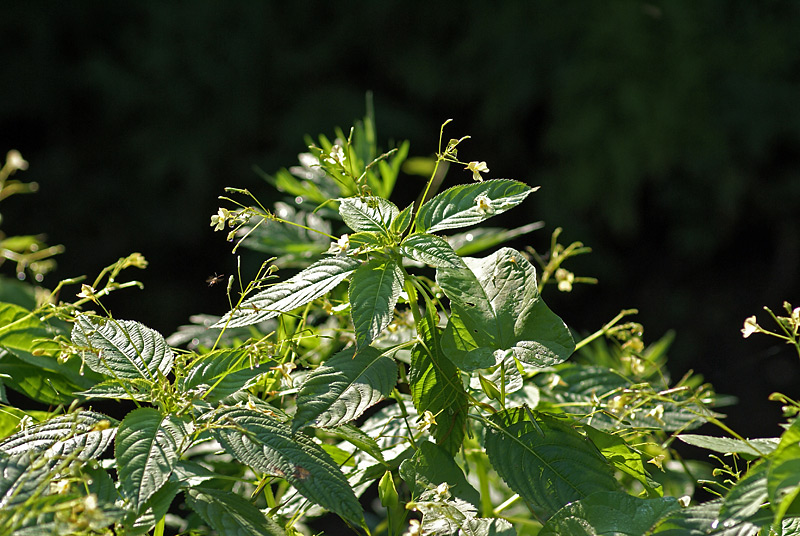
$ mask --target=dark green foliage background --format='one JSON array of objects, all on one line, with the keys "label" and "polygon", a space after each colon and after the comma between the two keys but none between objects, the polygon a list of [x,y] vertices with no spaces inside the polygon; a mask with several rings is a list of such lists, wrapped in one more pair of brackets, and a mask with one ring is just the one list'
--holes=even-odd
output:
[{"label": "dark green foliage background", "polygon": [[[473,136],[459,154],[466,160],[487,160],[493,177],[508,177],[543,186],[521,214],[546,220],[548,228],[515,246],[547,249],[549,230],[564,225],[566,240],[584,240],[596,253],[575,263],[577,273],[600,277],[601,285],[547,298],[551,307],[576,329],[594,330],[624,307],[638,307],[650,341],[674,327],[679,333],[670,357],[676,375],[691,367],[749,404],[733,413],[732,426],[744,435],[777,434],[777,408],[763,401],[772,390],[794,391],[799,370],[790,353],[768,341],[742,341],[739,332],[743,318],[787,299],[800,306],[800,59],[800,4],[788,1],[566,2],[135,2],[2,2],[0,22],[4,78],[0,95],[0,151],[17,147],[32,165],[22,178],[41,183],[40,194],[2,203],[4,233],[44,232],[68,248],[50,282],[98,269],[131,251],[141,251],[152,263],[141,276],[146,292],[116,296],[108,302],[117,317],[136,319],[168,334],[195,312],[223,313],[228,307],[221,287],[208,288],[204,280],[214,273],[231,273],[235,264],[222,237],[207,225],[223,186],[249,187],[266,203],[272,191],[250,170],[253,164],[271,172],[294,163],[305,133],[329,132],[363,115],[365,91],[374,90],[379,139],[411,139],[413,155],[434,151],[439,125],[448,117],[456,120],[447,133]],[[409,178],[398,187],[399,205],[422,186],[421,180]],[[767,412],[776,418],[752,419]]]}]

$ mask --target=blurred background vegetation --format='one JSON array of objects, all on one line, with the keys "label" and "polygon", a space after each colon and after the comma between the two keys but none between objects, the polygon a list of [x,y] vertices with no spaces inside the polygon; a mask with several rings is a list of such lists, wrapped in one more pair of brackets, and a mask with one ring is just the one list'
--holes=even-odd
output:
[{"label": "blurred background vegetation", "polygon": [[[776,435],[779,408],[765,399],[774,389],[796,395],[800,365],[788,350],[767,340],[741,339],[742,320],[767,305],[778,311],[784,298],[800,306],[800,2],[739,0],[619,2],[273,2],[3,2],[0,6],[0,38],[5,76],[0,101],[0,152],[16,147],[32,165],[21,177],[41,184],[35,197],[18,196],[2,204],[3,231],[8,234],[48,233],[48,242],[67,246],[46,286],[79,274],[95,275],[100,268],[133,251],[142,251],[151,264],[140,276],[146,290],[123,292],[107,301],[117,317],[137,319],[168,335],[196,312],[222,314],[227,308],[223,285],[209,288],[205,280],[214,273],[230,274],[236,265],[228,244],[208,226],[224,186],[246,187],[267,203],[275,193],[252,170],[254,164],[269,172],[294,164],[305,134],[331,133],[364,115],[366,91],[374,92],[379,140],[411,139],[413,156],[431,155],[443,120],[454,117],[449,135],[473,135],[459,155],[466,160],[487,160],[492,177],[508,177],[543,186],[515,217],[545,220],[547,227],[514,246],[547,249],[551,230],[562,225],[564,241],[581,240],[595,251],[571,265],[578,275],[599,277],[600,285],[545,296],[552,307],[575,329],[592,332],[623,308],[638,307],[650,342],[675,329],[670,366],[676,376],[691,368],[743,402],[729,412],[734,429],[748,435]],[[397,193],[412,197],[423,182],[408,176]]]}]

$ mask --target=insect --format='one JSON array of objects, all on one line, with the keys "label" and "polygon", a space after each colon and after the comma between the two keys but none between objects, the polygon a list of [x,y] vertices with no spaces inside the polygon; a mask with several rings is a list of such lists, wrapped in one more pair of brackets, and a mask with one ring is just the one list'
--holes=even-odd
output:
[{"label": "insect", "polygon": [[210,288],[220,282],[224,278],[224,274],[218,274],[214,273],[214,275],[207,278],[206,282]]}]

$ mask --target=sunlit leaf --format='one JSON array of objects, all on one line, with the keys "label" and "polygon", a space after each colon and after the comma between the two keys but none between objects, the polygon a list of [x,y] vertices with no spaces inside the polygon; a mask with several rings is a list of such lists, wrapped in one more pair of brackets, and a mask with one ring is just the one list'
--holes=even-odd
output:
[{"label": "sunlit leaf", "polygon": [[[464,258],[465,264],[457,269],[437,269],[437,281],[450,300],[453,313],[457,315],[467,334],[455,333],[457,327],[448,325],[443,336],[442,344],[457,366],[461,366],[461,360],[475,361],[466,354],[477,352],[503,357],[506,350],[511,350],[516,358],[523,362],[540,367],[549,366],[562,362],[572,354],[574,347],[572,336],[563,321],[546,306],[538,292],[535,268],[518,252],[509,248],[504,248],[483,259]],[[475,348],[469,351],[468,346],[473,344]]]},{"label": "sunlit leaf", "polygon": [[357,418],[368,408],[389,394],[395,385],[397,374],[397,367],[394,361],[373,347],[367,347],[356,354],[353,348],[347,349],[328,359],[319,367],[307,375],[300,389],[297,399],[297,409],[292,424],[292,430],[298,430],[310,424],[319,427],[334,427]]},{"label": "sunlit leaf", "polygon": [[389,201],[379,197],[351,197],[340,199],[339,211],[345,223],[355,231],[375,232],[389,235],[391,223],[399,214],[399,208]]},{"label": "sunlit leaf", "polygon": [[285,536],[285,532],[282,527],[263,513],[250,502],[236,494],[228,491],[210,488],[191,488],[186,492],[188,505],[194,510],[215,530],[220,534],[238,536]]},{"label": "sunlit leaf", "polygon": [[795,420],[782,436],[779,445],[770,457],[767,475],[767,489],[771,506],[775,514],[777,523],[781,521],[789,508],[800,493],[800,421]]},{"label": "sunlit leaf", "polygon": [[735,519],[722,522],[719,517],[719,511],[721,504],[721,500],[715,500],[687,508],[677,509],[660,521],[650,534],[662,536],[755,536],[761,528],[769,525],[772,521],[772,515],[769,510],[761,511],[746,520]]},{"label": "sunlit leaf", "polygon": [[730,520],[745,520],[756,514],[768,500],[767,477],[768,463],[763,462],[752,466],[745,476],[735,483],[723,499],[723,503],[720,509],[719,518],[723,523],[730,522]]},{"label": "sunlit leaf", "polygon": [[438,231],[469,226],[479,223],[493,216],[498,215],[518,205],[531,193],[536,190],[521,182],[505,179],[499,179],[452,187],[439,194],[424,204],[419,210],[416,220],[417,228],[421,231],[432,233]]},{"label": "sunlit leaf", "polygon": [[349,521],[360,524],[363,516],[361,507],[345,476],[327,453],[313,441],[302,433],[293,433],[290,427],[265,413],[245,408],[236,407],[221,409],[214,414],[214,425],[210,430],[213,437],[232,455],[241,462],[259,472],[284,478],[310,501],[323,507]]},{"label": "sunlit leaf", "polygon": [[401,253],[406,256],[412,259],[437,268],[457,268],[463,265],[463,262],[446,240],[435,235],[419,233],[410,236],[403,241],[401,245]]},{"label": "sunlit leaf", "polygon": [[321,259],[286,281],[273,285],[243,301],[241,305],[228,313],[211,327],[220,328],[240,327],[255,324],[293,310],[306,304],[334,289],[360,265],[362,261],[346,256],[334,256]]},{"label": "sunlit leaf", "polygon": [[691,445],[724,454],[731,454],[733,453],[745,455],[752,457],[759,457],[771,454],[777,447],[779,442],[779,438],[765,438],[749,439],[745,441],[733,438],[717,437],[692,434],[681,434],[676,436],[682,441]]},{"label": "sunlit leaf", "polygon": [[89,315],[83,314],[77,317],[72,333],[72,339],[75,344],[84,347],[81,357],[89,368],[99,373],[114,377],[130,379],[141,378],[154,381],[159,373],[165,376],[171,371],[174,359],[174,355],[161,334],[135,321],[93,318]]},{"label": "sunlit leaf", "polygon": [[182,384],[182,388],[186,391],[195,390],[201,391],[200,396],[209,403],[214,403],[245,387],[260,375],[270,371],[268,367],[276,362],[272,361],[264,363],[252,363],[246,348],[234,348],[217,350],[203,355],[201,359],[194,362]]},{"label": "sunlit leaf", "polygon": [[395,308],[404,280],[403,272],[400,266],[392,260],[384,260],[376,258],[367,262],[357,269],[353,275],[349,289],[349,299],[351,306],[351,312],[358,351],[369,345],[383,330],[392,320]]},{"label": "sunlit leaf", "polygon": [[409,487],[411,491],[412,499],[417,500],[424,491],[435,487],[442,483],[447,483],[452,494],[472,504],[477,508],[480,504],[480,494],[470,485],[461,469],[456,462],[451,453],[428,441],[418,443],[418,449],[412,458],[404,461],[400,466],[400,475]]}]

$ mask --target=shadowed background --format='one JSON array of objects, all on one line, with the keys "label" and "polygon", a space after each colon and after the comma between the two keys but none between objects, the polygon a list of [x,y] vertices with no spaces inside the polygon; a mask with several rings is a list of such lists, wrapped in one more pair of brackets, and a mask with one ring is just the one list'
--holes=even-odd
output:
[{"label": "shadowed background", "polygon": [[[756,313],[766,326],[762,305],[778,310],[784,298],[800,306],[800,55],[800,3],[720,1],[701,2],[368,2],[342,4],[309,2],[192,2],[82,3],[3,2],[0,8],[4,77],[0,102],[0,152],[16,147],[32,165],[19,178],[40,183],[40,193],[3,202],[3,232],[9,235],[46,232],[49,243],[67,246],[46,286],[80,273],[92,277],[104,266],[135,250],[151,261],[147,271],[128,274],[145,282],[145,291],[124,291],[106,301],[116,316],[138,320],[168,335],[196,312],[220,314],[228,309],[223,287],[207,287],[208,276],[231,273],[236,263],[221,233],[213,234],[209,222],[225,185],[248,188],[267,204],[275,192],[252,171],[254,164],[269,172],[295,164],[305,134],[332,133],[364,115],[366,91],[374,92],[379,141],[411,139],[413,156],[433,154],[442,121],[453,118],[445,137],[472,136],[458,151],[464,160],[487,160],[491,176],[518,179],[543,188],[512,214],[517,225],[542,218],[547,226],[514,246],[546,249],[552,229],[564,226],[564,241],[581,240],[595,251],[569,265],[580,275],[599,277],[599,286],[577,288],[571,294],[545,293],[549,305],[578,331],[593,332],[623,308],[638,307],[648,342],[675,328],[670,367],[676,377],[692,368],[742,403],[729,411],[732,427],[746,435],[778,435],[779,408],[765,399],[775,389],[796,396],[800,365],[789,348],[764,338],[741,339],[743,318]],[[416,194],[423,180],[406,176],[398,189],[401,197]],[[453,168],[448,184],[469,179]]]}]

